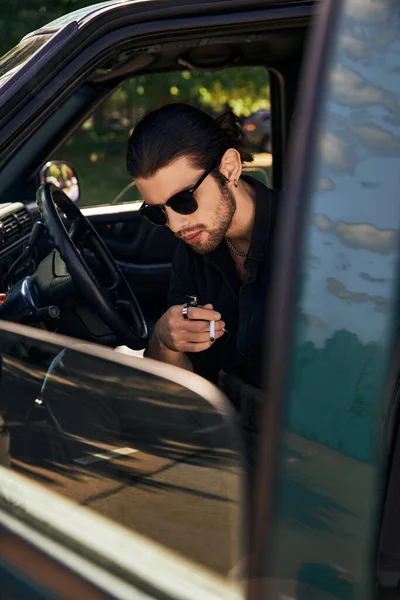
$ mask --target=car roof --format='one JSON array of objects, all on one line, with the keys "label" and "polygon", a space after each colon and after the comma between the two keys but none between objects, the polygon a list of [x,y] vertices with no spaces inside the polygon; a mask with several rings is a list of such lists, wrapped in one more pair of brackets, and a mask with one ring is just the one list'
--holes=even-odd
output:
[{"label": "car roof", "polygon": [[174,0],[109,0],[99,3],[93,4],[75,11],[69,13],[45,25],[39,29],[28,34],[24,39],[40,33],[54,32],[61,29],[70,23],[74,23],[80,28],[94,19],[107,13],[111,13],[123,7],[143,7],[147,5],[151,8],[170,8],[194,5],[192,6],[210,6],[214,5],[225,10],[236,10],[245,6],[248,9],[263,8],[284,5],[299,6],[316,2],[320,0],[293,0],[289,2],[286,0]]},{"label": "car roof", "polygon": [[91,5],[66,14],[51,22],[45,25],[38,30],[36,30],[42,32],[51,30],[52,31],[57,30],[72,22],[76,22],[79,26],[94,17],[107,12],[110,12],[123,5],[136,4],[145,2],[149,2],[152,0],[119,0],[111,1],[109,0]]},{"label": "car roof", "polygon": [[[153,20],[160,24],[164,21],[174,22],[178,19],[183,23],[185,19],[223,17],[236,19],[242,13],[255,13],[266,9],[294,19],[297,24],[299,17],[304,26],[308,24],[315,6],[320,0],[112,0],[90,5],[85,8],[72,12],[25,36],[21,43],[0,59],[0,139],[4,140],[3,148],[8,151],[8,136],[15,140],[14,129],[18,120],[10,120],[14,115],[21,114],[22,108],[29,102],[36,102],[35,106],[44,101],[44,97],[36,93],[62,64],[65,69],[73,49],[78,55],[86,46],[93,45],[102,36],[107,36],[129,25],[149,25]],[[56,86],[61,82],[55,78]]]}]

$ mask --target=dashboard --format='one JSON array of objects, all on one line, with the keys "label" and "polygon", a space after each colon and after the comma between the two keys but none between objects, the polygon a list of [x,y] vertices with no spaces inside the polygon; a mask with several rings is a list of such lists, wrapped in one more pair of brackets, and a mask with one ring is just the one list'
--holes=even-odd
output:
[{"label": "dashboard", "polygon": [[[29,238],[34,222],[38,219],[39,215],[36,203],[26,204],[19,202],[8,203],[0,204],[0,292],[6,291],[6,284],[5,277],[11,266],[20,255]],[[31,266],[30,264],[23,264],[18,274],[21,278],[28,272]]]}]

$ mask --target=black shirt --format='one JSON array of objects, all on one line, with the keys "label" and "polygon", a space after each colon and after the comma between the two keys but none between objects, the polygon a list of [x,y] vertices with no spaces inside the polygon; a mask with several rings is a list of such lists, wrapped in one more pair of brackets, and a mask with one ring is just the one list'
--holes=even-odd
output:
[{"label": "black shirt", "polygon": [[242,176],[255,190],[255,201],[256,205],[255,218],[249,251],[244,264],[247,277],[244,283],[241,282],[225,241],[216,249],[208,254],[199,255],[183,242],[179,245],[173,261],[168,301],[170,306],[186,303],[188,295],[196,295],[201,306],[210,303],[221,314],[228,333],[214,343],[208,350],[198,353],[187,353],[195,372],[213,382],[217,382],[218,374],[221,368],[228,373],[233,372],[241,377],[247,382],[258,387],[262,386],[262,359],[264,328],[270,275],[272,236],[274,226],[278,193],[267,188],[252,177]]}]

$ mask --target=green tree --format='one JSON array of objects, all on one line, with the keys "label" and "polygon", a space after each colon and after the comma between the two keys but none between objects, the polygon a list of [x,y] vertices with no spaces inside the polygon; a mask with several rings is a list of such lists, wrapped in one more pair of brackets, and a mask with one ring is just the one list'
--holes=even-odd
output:
[{"label": "green tree", "polygon": [[0,24],[0,56],[1,56],[17,45],[22,38],[29,33],[66,14],[91,4],[86,0],[4,0],[1,7]]},{"label": "green tree", "polygon": [[107,114],[119,113],[124,115],[133,125],[139,117],[148,112],[172,102],[181,102],[191,104],[217,114],[229,109],[242,116],[247,116],[256,110],[270,107],[268,73],[264,67],[236,67],[219,71],[177,71],[169,73],[147,75],[143,75],[125,82],[118,92],[113,94],[108,100],[104,108]]}]

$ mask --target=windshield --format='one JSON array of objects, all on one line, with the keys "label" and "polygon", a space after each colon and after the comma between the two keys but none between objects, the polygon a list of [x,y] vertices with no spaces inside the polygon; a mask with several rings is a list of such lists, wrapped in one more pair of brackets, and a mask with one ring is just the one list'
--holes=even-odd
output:
[{"label": "windshield", "polygon": [[0,58],[0,84],[7,80],[26,62],[48,41],[51,36],[49,33],[22,40],[18,45]]}]

